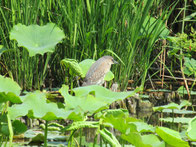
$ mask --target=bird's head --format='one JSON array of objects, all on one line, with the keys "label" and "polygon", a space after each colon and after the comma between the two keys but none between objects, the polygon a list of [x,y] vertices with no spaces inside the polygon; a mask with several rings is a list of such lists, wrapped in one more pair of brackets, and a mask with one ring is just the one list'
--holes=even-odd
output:
[{"label": "bird's head", "polygon": [[105,61],[109,64],[118,64],[118,62],[114,60],[115,59],[111,56],[103,56],[102,59],[103,57]]}]

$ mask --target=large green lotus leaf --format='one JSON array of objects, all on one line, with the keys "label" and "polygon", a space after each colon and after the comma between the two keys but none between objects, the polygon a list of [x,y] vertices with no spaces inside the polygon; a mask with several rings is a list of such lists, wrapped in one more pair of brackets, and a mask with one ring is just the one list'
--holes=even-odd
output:
[{"label": "large green lotus leaf", "polygon": [[132,124],[136,125],[137,129],[137,131],[141,133],[146,132],[153,132],[151,133],[155,132],[155,128],[151,125],[146,124],[148,123],[142,122],[131,122],[128,124]]},{"label": "large green lotus leaf", "polygon": [[94,97],[95,95],[96,99],[98,99],[108,104],[110,104],[115,101],[120,100],[122,100],[128,97],[134,96],[136,93],[136,92],[138,89],[134,91],[122,92],[114,92],[104,87],[97,85],[91,85],[89,86],[74,88],[73,91],[75,92],[75,96],[86,96],[90,93],[94,93]]},{"label": "large green lotus leaf", "polygon": [[186,135],[187,133],[188,138],[192,141],[196,141],[196,115],[189,123],[188,129]]},{"label": "large green lotus leaf", "polygon": [[8,108],[8,112],[12,120],[17,119],[15,118],[27,115],[32,118],[40,118],[46,120],[64,119],[66,119],[72,111],[67,111],[64,109],[59,109],[56,103],[47,103],[46,100],[46,96],[45,94],[40,92],[41,91],[35,91],[37,92],[30,93],[23,97],[23,103],[21,104],[16,104]]},{"label": "large green lotus leaf", "polygon": [[[90,68],[95,61],[91,59],[86,59],[81,62],[79,64],[83,72],[83,73],[82,77],[84,78]],[[110,81],[114,78],[114,74],[110,71],[105,75],[104,80],[106,81]]]},{"label": "large green lotus leaf", "polygon": [[185,141],[181,139],[180,133],[178,132],[165,127],[157,127],[156,129],[156,133],[168,144],[172,146],[181,147],[189,147],[189,146],[188,142]]},{"label": "large green lotus leaf", "polygon": [[65,102],[68,107],[73,109],[77,109],[77,112],[87,112],[94,113],[96,111],[101,110],[107,108],[107,103],[99,99],[98,99],[92,95],[88,95],[84,96],[80,95],[73,96],[68,93],[69,87],[64,85],[63,85],[61,89],[59,90],[61,94],[64,98]]},{"label": "large green lotus leaf", "polygon": [[127,141],[137,147],[165,147],[165,143],[160,141],[157,136],[153,135],[154,134],[144,135],[142,136],[140,133],[136,132],[131,132],[127,135],[123,134],[122,133],[121,138]]},{"label": "large green lotus leaf", "polygon": [[18,46],[23,47],[25,47],[29,52],[29,56],[35,56],[36,54],[40,54],[42,55],[47,52],[54,52],[55,48],[55,45],[61,41],[65,36],[62,30],[59,28],[53,23],[48,23],[47,25],[43,26],[33,25],[27,26],[20,24],[15,25],[11,31],[10,34],[10,39],[13,40],[13,39],[17,41],[18,42]]},{"label": "large green lotus leaf", "polygon": [[131,117],[129,117],[129,116],[126,111],[125,111],[121,109],[116,109],[118,110],[107,110],[103,111],[101,115],[97,118],[101,118],[105,124],[109,124],[113,126],[112,127],[120,131],[120,132],[125,134],[126,133],[131,131],[133,132],[137,132],[136,125],[132,124],[129,123],[132,122],[136,122],[141,121],[135,118]]},{"label": "large green lotus leaf", "polygon": [[152,134],[148,134],[150,135],[145,135],[141,136],[142,140],[144,144],[148,144],[152,146],[153,147],[165,147],[165,142],[159,140],[159,139],[156,135]]},{"label": "large green lotus leaf", "polygon": [[83,71],[79,65],[79,63],[74,59],[64,58],[66,59],[61,60],[61,64],[65,66],[65,67],[69,69],[70,74],[75,76],[76,75],[82,76],[83,78],[84,73],[83,75]]},{"label": "large green lotus leaf", "polygon": [[8,101],[10,101],[14,103],[20,103],[22,102],[19,96],[21,92],[21,88],[20,87],[16,82],[9,78],[6,78],[0,75],[0,84],[1,82],[0,87],[0,103]]}]

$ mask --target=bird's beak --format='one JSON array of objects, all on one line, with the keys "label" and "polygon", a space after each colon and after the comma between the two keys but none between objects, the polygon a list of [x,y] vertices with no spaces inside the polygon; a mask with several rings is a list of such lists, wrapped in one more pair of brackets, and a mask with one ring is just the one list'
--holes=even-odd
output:
[{"label": "bird's beak", "polygon": [[114,64],[119,64],[117,61],[113,60]]}]

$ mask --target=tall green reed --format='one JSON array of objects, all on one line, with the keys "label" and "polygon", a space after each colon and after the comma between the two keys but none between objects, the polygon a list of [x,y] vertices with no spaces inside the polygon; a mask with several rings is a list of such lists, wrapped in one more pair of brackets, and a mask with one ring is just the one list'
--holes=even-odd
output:
[{"label": "tall green reed", "polygon": [[[167,18],[166,14],[167,10],[163,10],[162,16],[157,15],[158,19],[154,23],[154,27],[151,31],[147,30],[149,26],[143,26],[144,21],[154,14],[156,10],[153,6],[153,2],[157,2],[154,0],[143,0],[139,1],[131,0],[123,0],[119,1],[115,0],[107,0],[103,1],[91,0],[80,1],[76,0],[48,0],[50,1],[40,0],[31,1],[29,0],[24,0],[14,1],[10,0],[1,2],[2,7],[0,9],[1,13],[0,17],[2,20],[1,31],[0,35],[2,44],[6,46],[9,49],[17,48],[17,49],[4,55],[3,59],[6,65],[11,72],[13,76],[24,88],[33,86],[38,89],[45,79],[47,73],[47,68],[45,71],[46,74],[43,74],[43,68],[47,64],[54,63],[50,66],[52,73],[52,75],[55,80],[55,82],[61,84],[63,75],[60,68],[60,60],[66,57],[76,59],[80,61],[86,58],[91,58],[96,59],[106,54],[116,53],[126,65],[121,64],[113,68],[115,76],[115,81],[119,82],[122,90],[127,87],[129,79],[135,79],[136,83],[144,85],[145,78],[150,64],[150,58],[153,48],[153,46],[159,37],[159,35],[162,31],[162,27]],[[28,57],[28,53],[24,50],[18,48],[15,42],[9,40],[9,32],[13,25],[18,23],[22,23],[27,25],[36,23],[41,25],[48,22],[54,22],[63,29],[66,36],[66,38],[61,45],[58,45],[55,53],[50,55],[46,55],[42,57],[38,56],[31,58]],[[29,86],[23,84],[29,80]],[[38,81],[42,79],[42,83]]]}]

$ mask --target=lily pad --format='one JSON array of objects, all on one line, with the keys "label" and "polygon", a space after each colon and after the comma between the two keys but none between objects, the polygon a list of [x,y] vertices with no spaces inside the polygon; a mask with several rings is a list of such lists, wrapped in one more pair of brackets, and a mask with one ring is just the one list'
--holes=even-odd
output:
[{"label": "lily pad", "polygon": [[188,124],[189,122],[192,118],[179,117],[175,118],[167,117],[169,118],[160,118],[159,120],[166,122],[179,123]]},{"label": "lily pad", "polygon": [[48,23],[47,25],[43,26],[33,25],[27,26],[20,24],[15,25],[11,31],[10,34],[10,38],[11,40],[15,40],[18,42],[18,46],[21,47],[25,47],[29,52],[29,56],[35,56],[36,54],[40,54],[42,55],[47,52],[54,52],[56,44],[60,42],[65,36],[62,30],[59,28],[53,23]]},{"label": "lily pad", "polygon": [[156,111],[161,111],[165,109],[176,109],[180,110],[182,107],[186,106],[190,106],[191,104],[189,101],[185,100],[183,101],[182,101],[180,105],[179,105],[175,103],[169,103],[168,105],[158,106],[157,107],[153,107],[153,109],[156,113]]},{"label": "lily pad", "polygon": [[35,92],[31,93],[30,93],[23,97],[23,103],[21,104],[16,104],[8,108],[8,112],[12,120],[17,119],[15,118],[27,115],[31,118],[39,118],[50,121],[50,120],[61,119],[66,119],[72,111],[67,111],[64,109],[59,109],[56,103],[47,103],[46,100],[46,96],[45,94],[38,91]]}]

